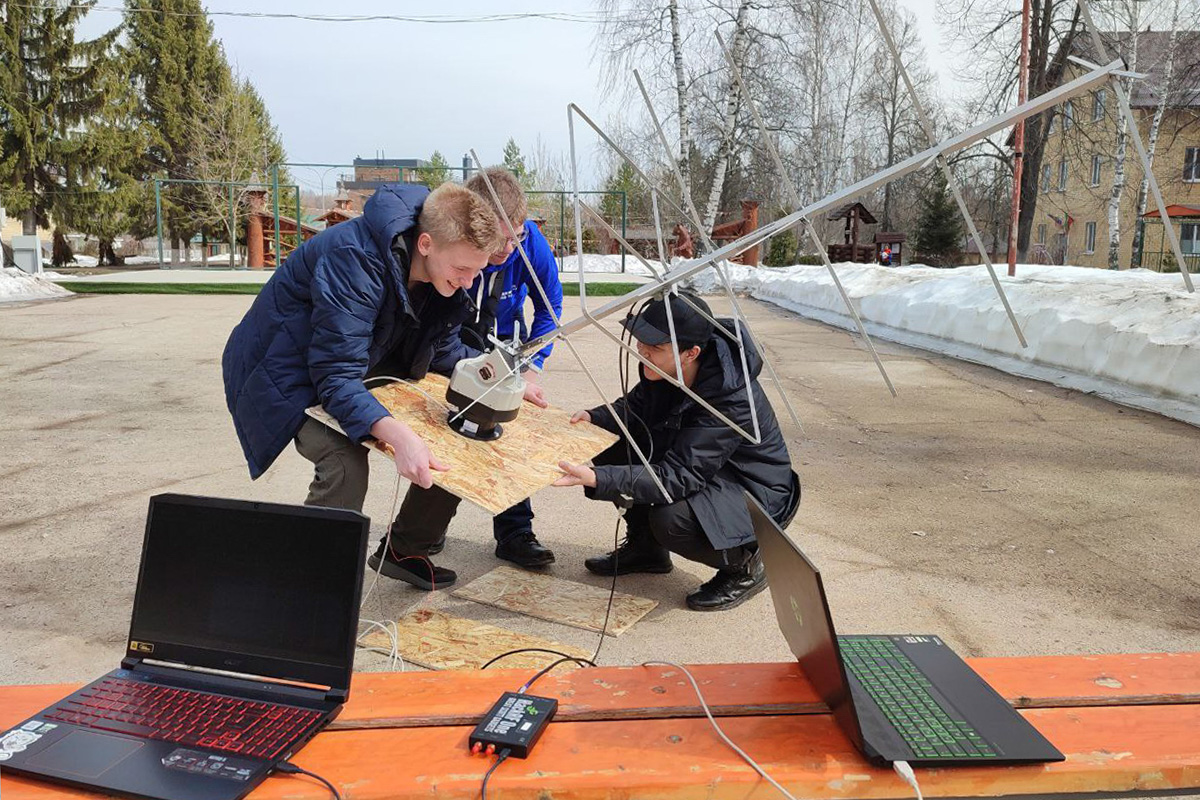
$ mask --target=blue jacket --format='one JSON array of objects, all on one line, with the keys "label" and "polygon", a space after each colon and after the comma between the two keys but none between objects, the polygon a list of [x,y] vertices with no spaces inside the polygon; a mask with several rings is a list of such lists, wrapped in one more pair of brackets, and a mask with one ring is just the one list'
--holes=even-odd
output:
[{"label": "blue jacket", "polygon": [[397,378],[422,378],[430,369],[444,371],[445,339],[468,315],[471,303],[462,291],[445,299],[425,283],[411,297],[407,285],[409,263],[408,252],[421,206],[429,192],[424,186],[398,184],[381,187],[367,202],[362,215],[320,233],[295,250],[271,277],[227,342],[222,361],[226,400],[253,479],[264,473],[302,427],[305,408],[320,402],[354,442],[368,438],[371,426],[389,413],[364,387],[363,378],[383,361]]},{"label": "blue jacket", "polygon": [[[500,265],[486,267],[469,290],[475,308],[464,327],[478,321],[481,313],[494,316],[499,339],[511,340],[515,330],[522,342],[535,339],[556,328],[555,314],[561,318],[563,293],[556,260],[552,249],[535,222],[527,220],[524,225],[527,235],[523,245],[536,275],[552,305],[546,306],[521,255],[517,249]],[[549,344],[534,356],[532,363],[540,369],[554,346]],[[527,326],[524,311],[527,297],[533,298],[534,312],[532,325]],[[478,347],[466,343],[456,354],[460,357],[478,354]],[[474,337],[466,336],[468,340],[480,344]],[[488,302],[494,296],[498,302]]]}]

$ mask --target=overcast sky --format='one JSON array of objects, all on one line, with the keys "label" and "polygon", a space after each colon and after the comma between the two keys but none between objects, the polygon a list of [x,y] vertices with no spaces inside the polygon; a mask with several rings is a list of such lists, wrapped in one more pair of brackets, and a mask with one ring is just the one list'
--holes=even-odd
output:
[{"label": "overcast sky", "polygon": [[[289,160],[299,162],[351,163],[354,157],[427,158],[436,148],[455,166],[472,146],[486,163],[499,162],[506,139],[512,136],[528,155],[540,139],[551,153],[568,152],[566,104],[574,101],[602,125],[620,110],[603,101],[592,50],[597,23],[543,19],[461,23],[426,23],[391,21],[339,22],[234,17],[212,14],[215,32],[238,71],[251,79],[263,97],[282,136]],[[245,0],[204,0],[209,12],[277,11],[298,14],[379,14],[484,16],[504,12],[565,12],[594,17],[593,0],[450,0],[430,1],[344,0],[335,4],[313,0],[290,0],[286,3]],[[926,53],[944,83],[954,79],[936,21],[934,0],[899,0],[919,17]],[[339,170],[293,170],[293,176],[306,185],[331,187]],[[109,27],[120,19],[118,13],[96,10],[89,24]],[[117,0],[101,0],[101,8],[119,7]]]}]

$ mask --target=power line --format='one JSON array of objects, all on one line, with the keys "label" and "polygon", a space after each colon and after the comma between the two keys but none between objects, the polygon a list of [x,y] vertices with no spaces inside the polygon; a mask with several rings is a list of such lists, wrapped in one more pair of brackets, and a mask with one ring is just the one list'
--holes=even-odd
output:
[{"label": "power line", "polygon": [[[388,14],[351,15],[305,14],[281,12],[247,11],[217,11],[211,10],[199,12],[175,11],[142,6],[109,6],[72,3],[64,7],[93,11],[122,13],[130,11],[181,17],[226,17],[260,19],[286,19],[319,22],[347,23],[388,21],[427,24],[464,24],[518,21],[540,19],[551,21],[592,24],[602,23],[612,19],[598,12],[519,12],[472,15],[410,15]],[[32,4],[12,4],[27,9],[36,9],[42,7]]]}]

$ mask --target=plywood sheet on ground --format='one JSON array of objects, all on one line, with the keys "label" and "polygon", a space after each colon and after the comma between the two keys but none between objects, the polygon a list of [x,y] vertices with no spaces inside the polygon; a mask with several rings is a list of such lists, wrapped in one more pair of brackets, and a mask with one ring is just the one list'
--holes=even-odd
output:
[{"label": "plywood sheet on ground", "polygon": [[[397,621],[398,650],[407,662],[432,669],[478,669],[495,657],[512,650],[527,648],[553,649],[565,654],[587,659],[592,653],[578,648],[531,636],[473,620],[457,617],[432,609],[416,609]],[[504,658],[497,666],[507,668],[541,669],[558,657],[547,653],[518,653]],[[377,629],[361,638],[364,645],[391,649],[390,637]],[[573,662],[565,662],[559,669],[570,669]]]},{"label": "plywood sheet on ground", "polygon": [[[451,592],[456,596],[541,619],[598,632],[604,629],[605,614],[608,604],[609,590],[510,567],[499,567]],[[615,593],[606,632],[612,635],[620,635],[657,606],[657,601],[621,593]]]},{"label": "plywood sheet on ground", "polygon": [[[396,382],[374,388],[370,391],[394,416],[407,424],[428,444],[435,455],[452,468],[447,472],[434,472],[434,484],[495,514],[529,497],[563,475],[556,464],[562,460],[578,463],[586,462],[615,442],[617,437],[589,423],[569,424],[570,412],[552,406],[545,409],[524,402],[517,419],[503,424],[503,435],[494,442],[478,442],[459,435],[448,427],[445,398],[448,378],[431,374],[416,383]],[[319,406],[308,409],[310,416],[340,431],[337,422]]]}]

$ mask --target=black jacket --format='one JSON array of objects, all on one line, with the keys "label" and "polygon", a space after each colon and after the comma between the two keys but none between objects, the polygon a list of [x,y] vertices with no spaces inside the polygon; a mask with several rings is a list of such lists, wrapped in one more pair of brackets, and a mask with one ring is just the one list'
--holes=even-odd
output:
[{"label": "black jacket", "polygon": [[[724,550],[751,541],[755,535],[742,492],[746,489],[776,521],[783,523],[794,513],[801,491],[779,424],[757,379],[763,362],[747,330],[742,329],[762,443],[753,444],[666,380],[650,381],[644,375],[629,393],[612,404],[615,411],[625,421],[639,444],[645,448],[647,432],[652,452],[646,453],[656,474],[675,501],[686,500],[715,548]],[[751,408],[737,345],[715,330],[700,358],[699,370],[691,390],[752,435]],[[594,499],[614,501],[625,495],[636,504],[660,505],[666,502],[651,476],[637,463],[632,469],[625,466],[596,466],[597,486],[586,493]],[[621,431],[604,405],[590,410],[593,423],[616,434]],[[722,325],[733,331],[734,320],[724,319]]]}]

